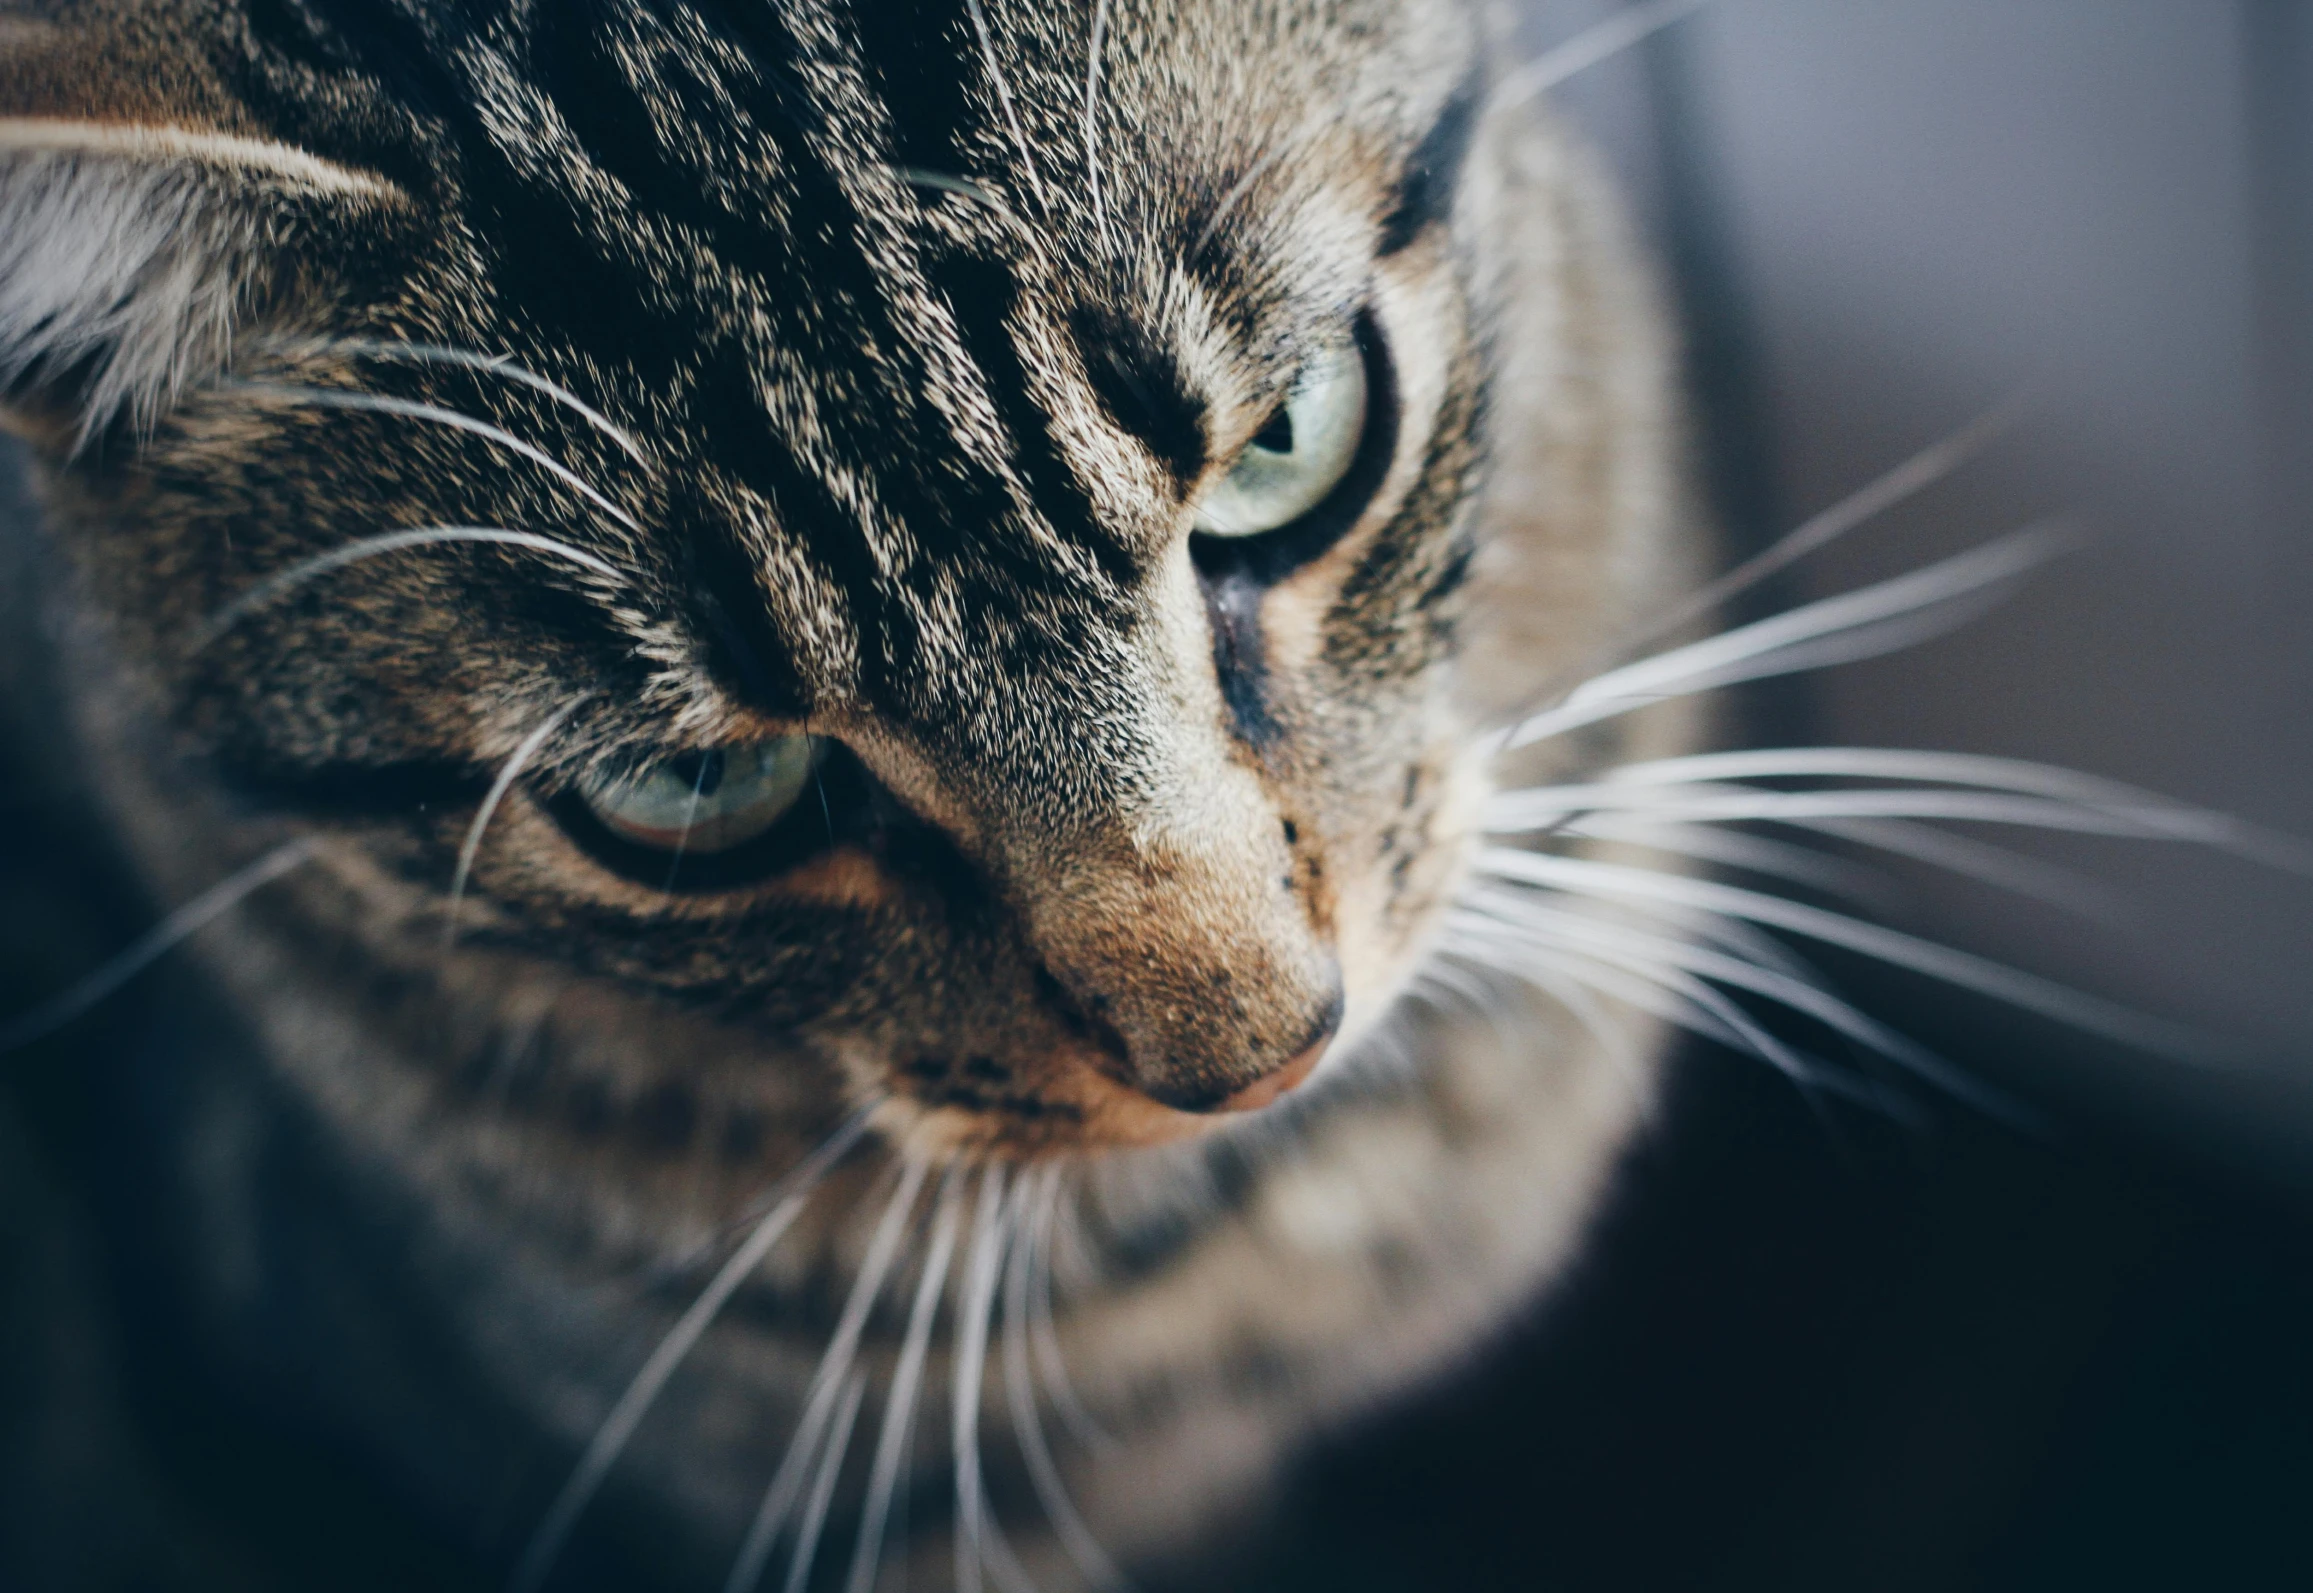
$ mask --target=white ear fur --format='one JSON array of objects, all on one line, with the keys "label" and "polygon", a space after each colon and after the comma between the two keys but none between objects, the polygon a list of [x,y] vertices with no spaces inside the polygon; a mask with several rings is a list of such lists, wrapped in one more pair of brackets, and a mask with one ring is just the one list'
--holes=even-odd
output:
[{"label": "white ear fur", "polygon": [[281,200],[302,194],[370,204],[400,200],[392,185],[279,144],[178,129],[0,117],[0,402],[25,402],[51,384],[70,382],[79,435],[84,441],[124,415],[141,429],[149,426],[182,389],[223,368],[235,329],[251,308],[269,264],[262,254]]}]

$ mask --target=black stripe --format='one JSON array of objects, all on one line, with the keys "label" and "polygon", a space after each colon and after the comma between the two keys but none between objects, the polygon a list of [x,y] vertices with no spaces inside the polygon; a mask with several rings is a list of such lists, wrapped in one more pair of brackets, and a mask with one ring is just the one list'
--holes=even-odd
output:
[{"label": "black stripe", "polygon": [[[1140,575],[1129,556],[1103,526],[1091,497],[1054,436],[1049,415],[1036,400],[1031,382],[1008,327],[1020,290],[1011,272],[994,261],[957,257],[934,264],[931,276],[949,305],[968,354],[980,370],[988,392],[1018,451],[1018,466],[1038,507],[1061,539],[1088,553],[1115,586],[1127,589]],[[1048,584],[1053,574],[1046,565],[1040,576]]]},{"label": "black stripe", "polygon": [[1385,257],[1403,250],[1433,224],[1449,215],[1483,100],[1474,76],[1458,88],[1406,163],[1392,207],[1382,225],[1378,253]]}]

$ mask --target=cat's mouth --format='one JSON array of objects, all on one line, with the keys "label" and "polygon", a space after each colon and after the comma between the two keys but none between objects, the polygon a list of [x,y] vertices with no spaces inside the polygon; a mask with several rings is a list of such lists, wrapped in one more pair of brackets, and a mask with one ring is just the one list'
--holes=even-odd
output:
[{"label": "cat's mouth", "polygon": [[1203,1137],[1277,1104],[1307,1085],[1336,1046],[1345,1005],[1338,988],[1300,1046],[1263,1074],[1225,1088],[1187,1088],[1159,1093],[1131,1076],[1120,1044],[1099,1045],[1097,1023],[1078,1028],[1027,1063],[988,1055],[921,1055],[899,1062],[858,1060],[848,1070],[883,1096],[890,1125],[903,1140],[947,1158],[975,1159],[992,1155],[1027,1160],[1087,1151],[1147,1147]]}]

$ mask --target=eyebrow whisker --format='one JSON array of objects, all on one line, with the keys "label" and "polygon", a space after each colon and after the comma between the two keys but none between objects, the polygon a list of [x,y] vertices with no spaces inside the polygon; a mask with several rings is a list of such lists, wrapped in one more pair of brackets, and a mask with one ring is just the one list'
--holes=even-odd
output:
[{"label": "eyebrow whisker", "polygon": [[230,390],[306,407],[388,415],[439,425],[478,436],[539,466],[629,531],[640,533],[643,528],[634,518],[576,472],[541,449],[490,422],[439,405],[387,395],[301,384],[246,381],[227,384]]},{"label": "eyebrow whisker", "polygon": [[278,346],[325,353],[340,352],[366,358],[412,364],[439,365],[467,369],[516,383],[540,393],[579,416],[585,423],[610,440],[637,463],[649,468],[652,457],[631,433],[565,387],[520,365],[509,355],[492,355],[448,346],[378,339],[334,338],[308,343]]},{"label": "eyebrow whisker", "polygon": [[456,525],[431,525],[376,534],[316,555],[259,580],[217,612],[196,635],[190,651],[201,652],[251,614],[310,581],[356,563],[406,549],[453,544],[514,546],[549,554],[621,585],[631,585],[631,578],[616,565],[565,540],[523,529]]}]

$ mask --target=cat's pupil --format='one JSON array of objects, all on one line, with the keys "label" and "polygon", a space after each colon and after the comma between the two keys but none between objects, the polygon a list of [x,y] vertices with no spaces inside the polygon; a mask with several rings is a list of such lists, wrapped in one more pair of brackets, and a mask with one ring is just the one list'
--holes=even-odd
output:
[{"label": "cat's pupil", "polygon": [[1280,454],[1290,454],[1294,446],[1294,432],[1289,405],[1281,405],[1254,437],[1252,445],[1263,450]]},{"label": "cat's pupil", "polygon": [[668,760],[667,768],[670,774],[697,797],[702,799],[714,796],[723,782],[726,766],[723,751],[717,749],[681,753]]}]

